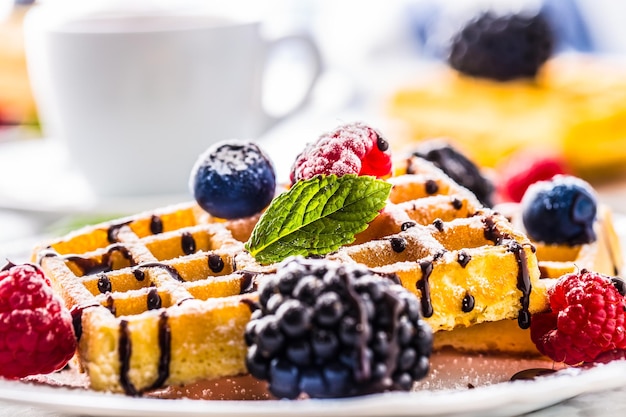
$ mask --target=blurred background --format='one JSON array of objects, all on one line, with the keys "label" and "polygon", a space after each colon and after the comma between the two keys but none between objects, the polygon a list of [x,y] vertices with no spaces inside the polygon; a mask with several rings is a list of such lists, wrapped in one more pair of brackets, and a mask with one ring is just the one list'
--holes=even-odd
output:
[{"label": "blurred background", "polygon": [[[286,181],[290,164],[305,143],[315,140],[321,133],[347,121],[361,120],[382,130],[400,155],[422,140],[434,136],[446,136],[487,170],[498,171],[500,163],[529,145],[564,162],[564,168],[590,180],[601,193],[601,198],[619,212],[626,211],[623,196],[623,167],[626,160],[626,73],[622,57],[626,50],[626,35],[621,18],[626,15],[626,3],[613,0],[530,0],[526,1],[392,0],[372,3],[354,0],[241,0],[226,2],[202,2],[202,14],[227,8],[230,14],[254,15],[261,20],[264,35],[270,38],[287,33],[307,33],[318,46],[322,70],[308,100],[294,112],[254,138],[264,145],[274,160],[280,181]],[[85,2],[66,0],[0,0],[0,257],[14,257],[43,235],[60,233],[78,225],[191,198],[184,189],[179,193],[101,197],[94,193],[59,144],[47,138],[34,95],[25,48],[24,21],[33,10],[47,6],[64,13],[86,9]],[[512,13],[522,10],[541,11],[549,22],[555,37],[553,56],[576,57],[574,67],[565,59],[550,67],[550,71],[535,80],[507,83],[480,80],[470,85],[455,73],[451,82],[447,60],[451,37],[469,18],[486,8]],[[292,108],[307,79],[297,69],[305,58],[297,49],[283,48],[273,55],[263,80],[269,92],[263,98],[264,105],[274,114],[283,114]],[[110,1],[90,2],[90,7],[113,11],[124,3],[126,8],[170,10],[197,7],[200,2],[159,0]],[[502,122],[504,109],[519,116],[532,106],[536,113],[515,122],[533,126],[529,133],[520,134],[519,125]],[[101,162],[95,150],[93,164]]]}]

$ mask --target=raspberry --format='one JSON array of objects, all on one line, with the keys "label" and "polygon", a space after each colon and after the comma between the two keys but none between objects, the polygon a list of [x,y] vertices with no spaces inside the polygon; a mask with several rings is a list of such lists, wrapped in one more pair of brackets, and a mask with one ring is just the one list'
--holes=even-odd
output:
[{"label": "raspberry", "polygon": [[15,379],[32,375],[49,373],[64,367],[75,353],[76,345],[71,315],[54,294],[42,272],[38,267],[29,264],[19,265],[8,264],[0,273],[0,375],[6,378]]},{"label": "raspberry", "polygon": [[608,358],[621,356],[614,353],[626,349],[625,325],[626,313],[626,300],[618,288],[624,288],[623,282],[617,278],[612,278],[582,269],[580,272],[562,276],[548,293],[551,311],[533,316],[531,327],[531,338],[541,353],[558,362],[563,362],[570,365],[577,365],[585,362],[604,361]]},{"label": "raspberry", "polygon": [[316,175],[321,174],[342,176],[348,174],[369,175],[381,178],[391,175],[392,163],[388,142],[374,129],[362,123],[343,124],[330,132],[323,134],[316,142],[308,144],[303,152],[298,155],[291,169],[290,178],[292,184],[298,181],[311,178]]},{"label": "raspberry", "polygon": [[451,66],[462,73],[472,76],[489,78],[502,81],[526,77],[534,78],[540,67],[552,54],[554,39],[550,25],[541,13],[532,15],[514,14],[498,16],[488,10],[467,23],[453,38],[448,61]]},{"label": "raspberry", "polygon": [[557,175],[569,174],[570,170],[563,159],[554,155],[541,156],[522,152],[515,155],[499,168],[498,171],[500,180],[497,186],[499,199],[503,202],[520,202],[529,186],[539,181],[548,180]]},{"label": "raspberry", "polygon": [[360,265],[347,265],[320,259],[290,258],[281,264],[275,276],[263,283],[259,290],[259,309],[254,312],[245,333],[248,346],[247,367],[253,376],[268,381],[270,392],[280,398],[295,398],[304,393],[313,398],[344,397],[391,390],[409,390],[415,381],[424,377],[429,370],[429,359],[432,348],[432,330],[422,319],[419,301],[414,295],[390,279],[379,276]]}]

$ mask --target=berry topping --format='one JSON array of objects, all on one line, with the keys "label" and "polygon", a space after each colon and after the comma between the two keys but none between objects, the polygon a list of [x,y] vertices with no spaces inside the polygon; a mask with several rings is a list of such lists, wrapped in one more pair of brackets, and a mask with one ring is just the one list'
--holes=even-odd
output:
[{"label": "berry topping", "polygon": [[276,274],[261,285],[259,292],[260,308],[254,312],[245,333],[248,345],[247,366],[253,376],[268,381],[270,391],[279,398],[296,398],[303,393],[314,398],[351,396],[391,390],[409,390],[414,382],[427,375],[432,344],[432,330],[421,318],[419,301],[413,294],[391,280],[377,275],[361,265],[346,265],[326,260],[297,258],[292,257],[282,263]]},{"label": "berry topping", "polygon": [[541,13],[531,15],[524,14],[496,15],[488,10],[471,20],[453,37],[448,60],[449,64],[458,71],[471,76],[489,78],[501,81],[527,77],[534,78],[542,64],[549,58],[552,53],[554,41],[551,29],[547,21]]},{"label": "berry topping", "polygon": [[572,365],[599,360],[604,363],[611,358],[620,356],[619,351],[626,349],[625,325],[626,313],[626,299],[619,291],[611,278],[586,270],[562,276],[548,293],[551,311],[533,316],[531,327],[531,338],[541,353],[556,361]]},{"label": "berry topping", "polygon": [[492,198],[494,186],[490,180],[483,176],[479,168],[469,159],[465,155],[448,143],[440,140],[429,140],[421,143],[416,149],[413,154],[431,162],[443,171],[456,182],[472,191],[481,202],[485,205],[491,207],[493,203]]},{"label": "berry topping", "polygon": [[374,129],[362,123],[353,123],[340,126],[334,130],[322,135],[316,142],[308,144],[305,149],[296,159],[291,169],[290,177],[292,184],[298,181],[308,179],[319,174],[343,176],[347,174],[368,175],[382,178],[391,175],[392,164],[389,143]]},{"label": "berry topping", "polygon": [[39,268],[32,265],[10,265],[0,271],[0,375],[6,378],[15,379],[32,375],[49,373],[64,367],[75,353],[76,341],[72,324],[72,318],[68,310],[63,306],[62,301],[55,296],[46,278]]},{"label": "berry topping", "polygon": [[529,187],[522,200],[522,219],[528,235],[536,241],[547,243],[556,243],[573,245],[589,243],[595,241],[596,236],[593,228],[597,210],[597,203],[594,191],[588,183],[581,179],[571,176],[557,175],[549,181],[536,182]]},{"label": "berry topping", "polygon": [[189,187],[194,197],[200,206],[211,215],[221,218],[232,219],[250,216],[260,212],[270,203],[275,194],[276,183],[274,167],[271,161],[255,143],[248,141],[229,140],[216,143],[207,149],[199,158],[193,168],[190,179]]},{"label": "berry topping", "polygon": [[563,159],[553,155],[541,156],[524,152],[515,155],[507,161],[499,170],[498,196],[502,202],[520,202],[529,186],[536,182],[550,179],[556,175],[570,173]]}]

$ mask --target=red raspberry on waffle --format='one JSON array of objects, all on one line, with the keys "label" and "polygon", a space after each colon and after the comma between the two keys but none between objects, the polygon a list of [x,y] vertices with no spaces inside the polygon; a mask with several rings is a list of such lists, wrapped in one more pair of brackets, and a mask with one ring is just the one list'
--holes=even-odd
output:
[{"label": "red raspberry on waffle", "polygon": [[347,174],[370,175],[380,178],[390,176],[392,167],[391,155],[388,142],[374,129],[362,123],[357,122],[340,126],[335,129],[320,136],[316,142],[309,144],[297,158],[292,167],[290,177],[292,184],[300,180],[308,179],[319,174],[335,174],[339,176]]},{"label": "red raspberry on waffle", "polygon": [[6,378],[15,379],[33,375],[53,372],[65,366],[75,353],[76,345],[71,315],[63,305],[60,299],[55,296],[48,280],[39,268],[29,264],[21,265],[8,264],[0,273],[0,375]]},{"label": "red raspberry on waffle", "polygon": [[531,338],[540,352],[556,361],[572,365],[594,361],[603,354],[616,350],[626,349],[626,336],[625,329],[626,311],[625,286],[623,281],[583,269],[579,272],[562,276],[548,293],[551,311],[533,316],[531,327]]}]

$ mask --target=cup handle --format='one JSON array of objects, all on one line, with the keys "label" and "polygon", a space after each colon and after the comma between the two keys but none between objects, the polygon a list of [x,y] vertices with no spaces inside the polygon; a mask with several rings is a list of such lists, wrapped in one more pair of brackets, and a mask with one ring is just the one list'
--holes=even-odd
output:
[{"label": "cup handle", "polygon": [[[310,61],[310,76],[307,82],[306,88],[301,96],[290,109],[279,115],[273,115],[269,113],[264,102],[262,108],[264,119],[262,125],[262,130],[267,131],[275,125],[303,108],[311,96],[314,88],[323,71],[323,64],[320,51],[314,40],[307,34],[292,34],[273,39],[268,41],[266,52],[266,67],[268,63],[267,59],[275,50],[287,44],[299,44],[302,50],[306,52]],[[268,92],[264,84],[263,93],[263,100]]]}]

